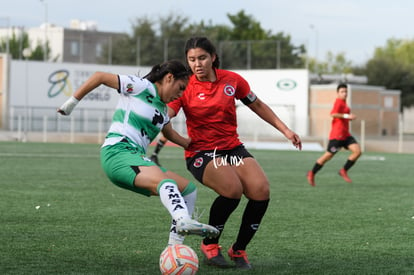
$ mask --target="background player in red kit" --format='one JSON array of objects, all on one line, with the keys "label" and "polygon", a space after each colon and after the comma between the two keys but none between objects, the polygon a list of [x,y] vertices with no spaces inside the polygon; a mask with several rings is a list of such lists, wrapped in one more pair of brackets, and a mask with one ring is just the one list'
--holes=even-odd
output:
[{"label": "background player in red kit", "polygon": [[344,166],[338,172],[346,182],[353,182],[346,173],[355,163],[362,153],[359,145],[353,136],[349,133],[349,121],[356,119],[355,115],[351,113],[346,101],[348,93],[346,84],[339,84],[337,88],[337,98],[331,111],[332,123],[327,150],[316,162],[312,170],[307,172],[307,178],[310,185],[315,186],[314,176],[323,166],[326,162],[330,160],[342,147],[351,151],[351,154],[348,158]]},{"label": "background player in red kit", "polygon": [[[238,205],[243,194],[248,200],[242,219],[237,239],[227,252],[238,268],[247,269],[251,268],[246,252],[246,248],[256,232],[269,204],[269,181],[259,164],[245,148],[237,136],[236,99],[240,100],[261,118],[278,130],[298,148],[301,149],[301,141],[298,135],[289,129],[268,106],[258,98],[251,90],[246,80],[236,73],[219,69],[219,60],[214,46],[206,37],[193,37],[186,42],[185,51],[187,62],[193,73],[182,97],[169,104],[171,117],[175,116],[182,107],[186,117],[187,129],[191,142],[185,153],[188,170],[193,174],[195,178],[218,194],[210,209],[209,224],[214,226],[222,232],[228,218]],[[211,239],[204,239],[200,247],[206,258],[207,264],[222,267],[230,266],[222,255],[218,237]]]}]

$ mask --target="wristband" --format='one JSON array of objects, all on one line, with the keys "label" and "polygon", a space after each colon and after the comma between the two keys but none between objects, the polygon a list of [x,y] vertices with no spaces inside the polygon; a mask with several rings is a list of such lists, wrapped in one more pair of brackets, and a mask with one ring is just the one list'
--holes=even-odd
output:
[{"label": "wristband", "polygon": [[347,119],[351,116],[348,114],[343,114],[343,118],[346,119]]},{"label": "wristband", "polygon": [[79,103],[79,100],[77,99],[73,96],[72,96],[59,108],[65,115],[69,115],[77,104]]}]

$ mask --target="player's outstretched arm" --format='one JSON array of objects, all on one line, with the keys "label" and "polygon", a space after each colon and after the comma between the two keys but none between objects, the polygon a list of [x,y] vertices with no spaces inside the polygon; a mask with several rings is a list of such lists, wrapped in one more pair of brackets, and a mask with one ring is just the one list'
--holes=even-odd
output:
[{"label": "player's outstretched arm", "polygon": [[75,107],[83,97],[96,88],[102,84],[115,89],[119,89],[118,75],[110,73],[102,72],[95,72],[91,77],[84,82],[66,102],[62,104],[62,106],[57,109],[57,112],[63,115],[70,115]]}]

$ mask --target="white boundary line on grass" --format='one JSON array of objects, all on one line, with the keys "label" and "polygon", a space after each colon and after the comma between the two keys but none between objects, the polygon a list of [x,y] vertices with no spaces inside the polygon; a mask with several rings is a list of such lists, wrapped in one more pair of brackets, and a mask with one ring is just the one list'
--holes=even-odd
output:
[{"label": "white boundary line on grass", "polygon": [[361,160],[376,161],[384,161],[387,159],[383,156],[368,156],[362,155]]},{"label": "white boundary line on grass", "polygon": [[95,155],[97,156],[90,155],[70,154],[61,154],[57,153],[53,154],[47,154],[41,153],[37,154],[25,153],[0,153],[0,157],[30,157],[49,158],[99,158],[99,154]]}]

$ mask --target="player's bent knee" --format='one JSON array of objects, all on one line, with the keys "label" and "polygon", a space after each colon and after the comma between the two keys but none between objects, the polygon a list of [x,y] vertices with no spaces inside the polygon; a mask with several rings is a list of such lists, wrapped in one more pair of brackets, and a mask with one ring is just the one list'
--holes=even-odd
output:
[{"label": "player's bent knee", "polygon": [[262,184],[258,184],[252,185],[254,187],[250,188],[246,188],[244,192],[245,196],[250,199],[257,200],[265,200],[269,199],[270,195],[270,187],[268,182],[263,182]]},{"label": "player's bent knee", "polygon": [[234,186],[229,188],[228,186],[221,186],[218,188],[213,189],[220,195],[228,198],[235,199],[239,199],[242,197],[243,193],[243,188],[242,188],[239,186]]}]

